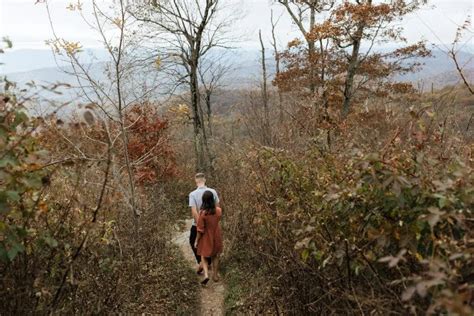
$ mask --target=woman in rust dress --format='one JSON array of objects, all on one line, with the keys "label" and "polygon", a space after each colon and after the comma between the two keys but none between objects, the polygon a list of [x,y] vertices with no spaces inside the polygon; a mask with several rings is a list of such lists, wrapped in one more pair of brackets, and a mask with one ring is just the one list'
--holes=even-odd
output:
[{"label": "woman in rust dress", "polygon": [[219,278],[218,276],[219,254],[221,254],[223,250],[222,235],[220,225],[220,220],[222,216],[222,208],[216,207],[213,193],[210,191],[205,191],[202,197],[202,204],[197,224],[197,229],[198,233],[196,241],[197,253],[201,256],[204,270],[204,275],[205,279],[201,282],[204,286],[209,281],[208,268],[208,261],[203,259],[210,257],[212,258],[213,272],[213,280],[217,282]]}]

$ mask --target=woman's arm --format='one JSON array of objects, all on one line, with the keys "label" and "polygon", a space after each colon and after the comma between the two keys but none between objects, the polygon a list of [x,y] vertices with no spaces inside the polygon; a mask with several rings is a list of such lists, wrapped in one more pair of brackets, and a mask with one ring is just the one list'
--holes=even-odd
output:
[{"label": "woman's arm", "polygon": [[198,218],[196,227],[197,229],[197,237],[195,243],[195,248],[196,246],[196,249],[200,239],[201,239],[205,229],[205,226],[204,213],[201,211]]},{"label": "woman's arm", "polygon": [[194,247],[197,248],[199,241],[201,238],[202,234],[203,233],[199,232],[198,231],[197,236]]}]

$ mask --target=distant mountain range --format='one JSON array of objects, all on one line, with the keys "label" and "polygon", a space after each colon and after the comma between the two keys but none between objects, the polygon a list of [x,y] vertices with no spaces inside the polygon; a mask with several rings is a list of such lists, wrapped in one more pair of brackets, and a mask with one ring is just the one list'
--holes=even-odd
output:
[{"label": "distant mountain range", "polygon": [[[55,68],[58,66],[67,66],[67,63],[65,62],[63,57],[59,56],[55,57],[50,49],[14,49],[10,50],[6,50],[5,54],[0,54],[0,63],[4,64],[0,66],[0,73],[5,74],[18,73],[49,68]],[[107,54],[105,50],[97,48],[98,49],[85,49],[81,56],[85,62],[90,63],[98,62],[107,60]]]},{"label": "distant mountain range", "polygon": [[[435,89],[440,89],[446,86],[454,85],[458,84],[461,80],[457,71],[454,63],[448,54],[440,50],[433,50],[431,58],[418,59],[417,61],[421,62],[424,64],[420,71],[408,74],[396,79],[421,84],[425,86],[425,89],[432,84]],[[474,80],[474,54],[464,51],[460,51],[457,56],[459,64],[462,66],[467,78],[472,81]]]},{"label": "distant mountain range", "polygon": [[[0,56],[0,63],[4,63],[0,68],[0,74],[6,74],[9,80],[22,84],[32,80],[38,83],[52,83],[59,82],[71,84],[76,83],[76,79],[60,70],[57,65],[70,70],[65,62],[55,60],[50,50],[14,50]],[[419,60],[425,64],[420,71],[397,78],[397,80],[413,82],[423,85],[426,89],[431,88],[431,84],[437,89],[450,85],[457,84],[460,80],[453,62],[446,53],[440,50],[433,50],[431,58]],[[257,49],[233,50],[229,53],[227,59],[232,61],[232,68],[224,79],[224,83],[230,88],[239,89],[251,86],[257,86],[261,76],[260,54]],[[89,49],[84,53],[82,58],[86,62],[92,63],[91,72],[95,78],[105,79],[102,63],[107,59],[106,51],[99,49]],[[474,80],[474,54],[464,51],[459,53],[459,63],[465,66],[466,74],[469,80]],[[269,74],[274,71],[273,61],[269,51],[268,68]]]}]

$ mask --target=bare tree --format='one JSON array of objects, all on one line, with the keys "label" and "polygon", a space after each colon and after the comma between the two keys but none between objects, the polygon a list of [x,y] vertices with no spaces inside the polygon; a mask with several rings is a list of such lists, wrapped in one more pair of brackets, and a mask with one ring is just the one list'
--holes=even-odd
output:
[{"label": "bare tree", "polygon": [[202,103],[200,108],[202,117],[204,122],[203,123],[207,136],[206,149],[209,161],[208,167],[208,171],[212,174],[214,170],[215,153],[211,148],[214,131],[213,130],[213,100],[215,96],[225,85],[224,79],[233,66],[225,59],[224,54],[219,57],[212,57],[204,60],[199,65],[198,73],[199,72],[201,95],[204,100],[205,110],[203,108]]},{"label": "bare tree", "polygon": [[474,94],[474,89],[472,85],[469,81],[465,74],[465,69],[464,71],[465,66],[459,61],[458,54],[460,50],[465,45],[459,45],[462,39],[464,34],[469,34],[470,36],[469,40],[465,42],[467,43],[472,39],[474,32],[471,26],[471,17],[469,16],[462,25],[458,27],[455,37],[450,49],[449,48],[448,54],[453,61],[455,65],[457,71],[463,82],[463,83],[471,94]]},{"label": "bare tree", "polygon": [[[147,67],[140,62],[136,62],[136,56],[138,48],[133,35],[126,31],[134,28],[135,19],[127,12],[125,0],[117,0],[113,8],[102,8],[99,1],[94,0],[90,3],[92,10],[92,17],[86,17],[83,12],[83,3],[71,4],[68,8],[82,16],[84,22],[99,35],[102,44],[108,55],[109,61],[94,65],[90,65],[90,59],[86,61],[82,59],[83,51],[80,43],[68,41],[60,37],[56,32],[47,1],[45,1],[53,33],[53,38],[49,43],[57,59],[62,59],[68,66],[62,70],[76,79],[75,91],[79,91],[80,98],[89,102],[84,113],[84,120],[98,122],[104,131],[103,135],[95,136],[83,132],[85,137],[92,142],[102,144],[107,148],[102,152],[86,152],[68,138],[66,133],[58,131],[59,136],[74,149],[76,157],[70,158],[84,160],[99,163],[106,162],[104,178],[97,204],[91,222],[95,222],[103,200],[107,183],[112,181],[124,198],[125,205],[130,209],[133,217],[133,222],[135,242],[139,240],[139,222],[141,214],[137,192],[135,169],[147,159],[148,153],[136,159],[132,159],[129,150],[129,134],[136,121],[131,121],[129,111],[134,105],[145,103],[156,88],[154,84],[146,84],[147,79],[141,75]],[[69,268],[64,274],[62,281],[53,298],[53,306],[58,302],[68,274]],[[88,239],[88,231],[75,251],[70,262],[71,266],[80,253]],[[137,267],[140,265],[139,258],[134,252],[133,260]]]},{"label": "bare tree", "polygon": [[232,65],[223,58],[225,57],[214,57],[203,60],[200,64],[198,71],[199,71],[200,82],[202,87],[202,94],[204,99],[206,110],[205,116],[207,121],[207,127],[209,136],[212,137],[213,135],[212,120],[212,97],[217,91],[225,86],[224,77],[230,72]]},{"label": "bare tree", "polygon": [[175,65],[175,76],[178,82],[187,84],[189,90],[194,132],[194,143],[196,159],[196,170],[210,170],[210,153],[203,112],[201,103],[199,74],[200,64],[205,56],[214,48],[228,48],[231,41],[227,35],[234,20],[223,14],[224,9],[222,0],[173,0],[171,1],[151,1],[133,8],[133,15],[145,24],[153,34],[148,33],[148,37],[154,37],[160,44],[160,54],[163,61]]},{"label": "bare tree", "polygon": [[265,145],[269,145],[271,141],[270,142],[271,135],[270,131],[269,112],[269,98],[267,86],[267,72],[266,65],[265,48],[261,33],[261,30],[259,30],[259,40],[261,48],[261,55],[262,77],[262,88],[261,95],[262,93],[263,113],[263,142]]},{"label": "bare tree", "polygon": [[[276,77],[278,77],[281,71],[281,65],[280,67],[281,59],[280,54],[278,49],[278,45],[276,37],[276,28],[279,21],[279,19],[275,20],[274,21],[273,9],[271,12],[271,31],[272,39],[271,43],[273,50],[274,57],[275,63],[275,73]],[[278,96],[279,116],[279,120],[281,124],[283,121],[283,105],[282,94],[280,90],[278,88]]]},{"label": "bare tree", "polygon": [[[118,124],[120,130],[118,135],[114,135],[111,128],[107,128],[108,142],[115,148],[120,145],[125,160],[123,165],[115,158],[111,168],[116,171],[115,175],[120,177],[121,171],[125,170],[127,181],[122,191],[127,198],[126,201],[135,215],[139,216],[140,212],[136,204],[136,193],[133,168],[128,151],[128,145],[127,126],[125,120],[125,112],[130,105],[136,102],[136,99],[130,100],[124,86],[124,81],[133,69],[125,60],[125,56],[130,44],[125,33],[125,27],[130,21],[125,9],[124,1],[118,1],[116,16],[112,13],[103,11],[96,1],[92,1],[93,16],[92,20],[88,20],[83,14],[82,5],[73,6],[69,8],[79,12],[87,25],[95,30],[99,35],[111,61],[106,64],[105,71],[107,75],[108,84],[95,75],[91,66],[81,60],[80,55],[82,48],[80,43],[70,42],[59,37],[56,32],[50,14],[50,20],[54,38],[48,42],[58,58],[63,58],[68,64],[69,68],[62,68],[65,72],[75,77],[77,84],[75,88],[81,92],[81,97],[89,101],[95,109],[98,118],[103,117],[107,127],[109,122]],[[106,36],[108,22],[114,29],[116,35],[112,40]],[[117,183],[124,184],[123,180]],[[117,145],[120,139],[121,144]]]}]

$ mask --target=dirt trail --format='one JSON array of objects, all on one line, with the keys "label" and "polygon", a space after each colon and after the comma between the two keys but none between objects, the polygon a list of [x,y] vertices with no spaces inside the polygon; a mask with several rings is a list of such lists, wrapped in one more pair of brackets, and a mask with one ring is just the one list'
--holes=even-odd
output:
[{"label": "dirt trail", "polygon": [[[218,282],[213,282],[212,277],[207,286],[201,288],[199,295],[200,295],[201,308],[198,315],[207,316],[209,315],[216,316],[224,315],[224,305],[225,287],[222,279]],[[196,267],[196,262],[192,251],[189,244],[189,232],[192,224],[192,220],[186,220],[186,226],[183,230],[178,231],[174,241],[180,248],[185,258],[194,270]]]}]

